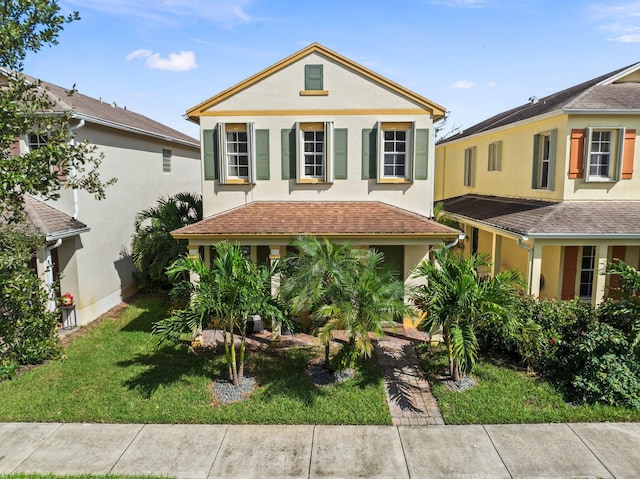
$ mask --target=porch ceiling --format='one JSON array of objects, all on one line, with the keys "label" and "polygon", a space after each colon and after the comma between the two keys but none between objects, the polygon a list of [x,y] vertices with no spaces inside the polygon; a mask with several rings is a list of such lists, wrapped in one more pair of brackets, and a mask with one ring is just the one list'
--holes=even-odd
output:
[{"label": "porch ceiling", "polygon": [[640,201],[576,201],[554,202],[469,194],[444,200],[444,210],[448,213],[492,226],[510,232],[529,237],[576,237],[585,236],[640,237]]},{"label": "porch ceiling", "polygon": [[301,235],[310,235],[328,237],[372,237],[441,238],[445,240],[457,237],[458,231],[415,213],[380,202],[298,202],[294,201],[280,202],[265,202],[252,203],[214,215],[195,224],[172,231],[174,238],[197,238],[208,237],[217,238],[251,236],[295,237]]}]

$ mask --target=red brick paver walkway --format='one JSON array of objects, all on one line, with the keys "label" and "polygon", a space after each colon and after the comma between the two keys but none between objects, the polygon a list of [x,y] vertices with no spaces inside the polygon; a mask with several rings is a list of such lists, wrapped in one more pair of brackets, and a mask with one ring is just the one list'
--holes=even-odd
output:
[{"label": "red brick paver walkway", "polygon": [[392,419],[393,425],[445,425],[435,398],[420,366],[418,358],[414,348],[415,341],[424,341],[425,337],[420,331],[400,328],[396,328],[393,332],[389,332],[384,338],[377,341],[376,346],[376,354],[384,379],[386,395]]}]

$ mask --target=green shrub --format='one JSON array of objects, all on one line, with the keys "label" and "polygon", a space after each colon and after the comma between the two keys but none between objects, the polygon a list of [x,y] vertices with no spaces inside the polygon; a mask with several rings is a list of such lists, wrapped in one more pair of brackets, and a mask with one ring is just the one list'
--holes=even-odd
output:
[{"label": "green shrub", "polygon": [[36,364],[59,354],[59,342],[56,330],[58,319],[57,313],[47,311],[48,297],[40,279],[28,265],[32,252],[38,247],[37,239],[3,227],[0,231],[0,355],[6,363],[27,364]]}]

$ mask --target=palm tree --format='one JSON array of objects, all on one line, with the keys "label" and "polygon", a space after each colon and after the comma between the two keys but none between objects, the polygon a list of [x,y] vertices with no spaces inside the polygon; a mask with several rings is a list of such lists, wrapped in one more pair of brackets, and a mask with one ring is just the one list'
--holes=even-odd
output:
[{"label": "palm tree", "polygon": [[431,260],[423,260],[416,268],[412,276],[424,279],[424,283],[416,288],[413,294],[413,301],[418,310],[426,314],[425,319],[420,323],[420,328],[428,331],[441,330],[448,354],[450,375],[454,381],[459,380],[460,376],[471,372],[477,358],[478,341],[475,334],[476,326],[482,321],[501,321],[508,328],[515,326],[518,319],[512,311],[518,289],[522,286],[522,280],[519,272],[512,270],[499,273],[491,278],[488,274],[490,263],[486,254],[474,254],[467,258],[461,258],[445,247],[431,251]]},{"label": "palm tree", "polygon": [[[270,292],[273,270],[266,266],[258,266],[245,256],[240,246],[226,242],[221,242],[214,245],[215,257],[210,267],[199,258],[180,258],[168,270],[168,274],[174,278],[181,277],[186,273],[194,273],[200,278],[190,286],[192,292],[186,309],[175,311],[172,316],[154,324],[153,332],[169,339],[179,339],[186,331],[196,336],[205,322],[212,319],[218,320],[223,330],[224,346],[230,381],[235,385],[241,384],[244,376],[244,363],[246,343],[247,322],[251,316],[257,314],[280,321],[287,321],[283,306]],[[241,338],[238,351],[234,338],[234,331],[239,331]]]},{"label": "palm tree", "polygon": [[194,193],[182,192],[170,197],[158,199],[156,206],[138,212],[135,218],[135,230],[132,243],[132,255],[134,263],[140,271],[139,277],[142,289],[159,288],[167,288],[171,286],[165,273],[167,268],[186,251],[186,240],[176,240],[170,235],[172,230],[201,221],[203,214],[202,197]]},{"label": "palm tree", "polygon": [[349,339],[349,346],[344,355],[346,362],[343,366],[353,366],[356,353],[365,357],[370,357],[373,349],[370,332],[379,337],[384,335],[383,324],[397,317],[411,314],[412,308],[404,302],[404,284],[395,278],[393,271],[382,266],[384,258],[382,253],[370,250],[363,252],[354,250],[352,254],[357,258],[357,274],[349,276],[347,282],[343,285],[345,294],[332,304],[327,304],[318,310],[319,316],[328,318],[319,329],[320,340],[329,340],[334,330],[345,330]]},{"label": "palm tree", "polygon": [[[337,244],[325,239],[321,241],[314,237],[300,237],[290,243],[297,251],[284,259],[280,288],[281,297],[290,304],[292,314],[299,315],[305,311],[309,312],[312,322],[312,332],[317,333],[331,316],[320,310],[326,306],[347,298],[345,286],[355,274],[357,261],[349,244]],[[325,347],[325,367],[329,367],[329,356],[332,334],[326,334],[322,337]]]}]

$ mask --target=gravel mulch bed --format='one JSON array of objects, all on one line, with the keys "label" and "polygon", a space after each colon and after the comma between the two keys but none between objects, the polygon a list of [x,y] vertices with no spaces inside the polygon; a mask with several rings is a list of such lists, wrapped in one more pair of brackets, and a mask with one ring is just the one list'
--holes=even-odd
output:
[{"label": "gravel mulch bed", "polygon": [[333,372],[324,367],[324,362],[316,362],[310,364],[306,372],[313,384],[319,386],[325,386],[332,385],[343,382],[355,376],[355,370],[351,368],[346,370]]},{"label": "gravel mulch bed", "polygon": [[236,402],[241,401],[250,395],[257,387],[257,381],[252,377],[245,376],[243,380],[239,385],[235,385],[228,380],[216,380],[213,384],[211,389],[218,401],[222,404],[230,404]]}]

